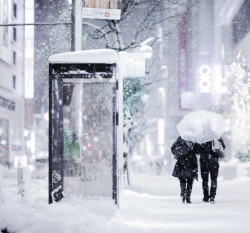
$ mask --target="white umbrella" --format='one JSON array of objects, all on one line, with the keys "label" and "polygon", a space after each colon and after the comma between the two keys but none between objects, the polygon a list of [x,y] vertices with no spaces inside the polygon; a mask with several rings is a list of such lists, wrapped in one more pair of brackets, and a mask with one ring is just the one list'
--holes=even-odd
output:
[{"label": "white umbrella", "polygon": [[224,132],[225,125],[225,121],[223,116],[217,113],[201,110],[202,111],[193,112],[186,115],[177,126],[177,129],[181,136],[184,140],[188,140],[197,143],[202,143],[214,140],[220,138]]}]

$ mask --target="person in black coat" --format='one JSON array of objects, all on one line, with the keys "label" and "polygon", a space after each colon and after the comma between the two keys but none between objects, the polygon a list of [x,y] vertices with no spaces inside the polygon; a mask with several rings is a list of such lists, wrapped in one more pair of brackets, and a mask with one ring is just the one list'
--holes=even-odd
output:
[{"label": "person in black coat", "polygon": [[171,150],[177,160],[172,175],[179,178],[181,190],[181,195],[183,203],[186,201],[187,203],[191,203],[190,199],[192,190],[192,187],[194,179],[198,180],[198,168],[196,155],[198,152],[198,148],[199,150],[198,144],[194,143],[193,142],[184,140],[179,136],[174,144],[172,145]]},{"label": "person in black coat", "polygon": [[[208,142],[202,143],[200,146],[200,163],[202,182],[203,192],[204,198],[203,196],[203,201],[206,202],[210,201],[210,203],[214,204],[215,202],[214,200],[216,195],[217,185],[217,180],[219,168],[218,158],[219,160],[219,154],[213,151],[212,149],[212,145],[215,141],[210,141]],[[221,138],[218,140],[224,150],[225,149],[225,145],[222,139]],[[208,185],[209,173],[211,178],[210,195],[209,193],[209,189]]]}]

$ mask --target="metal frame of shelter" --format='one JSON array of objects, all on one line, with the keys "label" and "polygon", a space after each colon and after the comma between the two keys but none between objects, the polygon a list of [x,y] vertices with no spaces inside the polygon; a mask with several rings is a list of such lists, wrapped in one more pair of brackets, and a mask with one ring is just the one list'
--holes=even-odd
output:
[{"label": "metal frame of shelter", "polygon": [[[54,80],[57,80],[58,85],[62,86],[63,79],[84,79],[87,81],[91,78],[96,71],[105,73],[111,67],[114,71],[103,76],[103,79],[111,79],[114,74],[118,78],[118,69],[117,64],[82,64],[84,63],[77,64],[72,62],[63,64],[50,62],[49,65],[49,205],[54,201],[62,200],[64,187],[63,181],[64,177],[63,156],[63,116],[62,107],[59,107],[59,99],[62,99],[63,91],[62,89],[58,91],[57,95],[62,97],[56,100],[55,93]],[[113,139],[112,158],[112,198],[118,206],[119,203],[119,153],[118,149],[119,139],[118,141],[119,133],[119,105],[118,95],[119,89],[119,83],[117,79],[112,84],[112,97],[113,113],[112,117],[113,121],[112,135]],[[87,72],[84,74],[69,74],[68,71]],[[57,110],[58,118],[54,115]]]}]

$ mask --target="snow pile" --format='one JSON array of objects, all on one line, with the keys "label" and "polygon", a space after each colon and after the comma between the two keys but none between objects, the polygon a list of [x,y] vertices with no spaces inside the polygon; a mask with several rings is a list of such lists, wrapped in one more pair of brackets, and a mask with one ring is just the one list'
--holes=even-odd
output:
[{"label": "snow pile", "polygon": [[[110,221],[119,210],[112,199],[108,198],[104,198],[100,197],[84,199],[77,197],[64,198],[61,202],[50,205],[48,203],[48,177],[41,179],[31,179],[29,199],[17,195],[17,184],[12,185],[14,181],[8,179],[4,180],[4,185],[3,202],[0,206],[0,210],[3,214],[3,217],[1,221],[1,229],[7,228],[9,232],[22,233],[22,232],[29,233],[40,233],[48,232],[52,233],[61,232],[105,232],[127,232],[127,226],[120,223],[112,225],[111,226]],[[6,170],[4,174],[8,174],[9,170]]]},{"label": "snow pile", "polygon": [[5,194],[2,208],[4,213],[2,224],[2,229],[6,228],[11,232],[39,233],[50,232],[52,233],[57,232],[85,232],[124,232],[116,228],[110,229],[109,221],[118,210],[116,206],[111,199],[97,198],[93,199],[83,199],[75,197],[66,198],[59,203],[48,205],[42,198],[38,198],[28,204],[22,202],[22,198],[18,199],[13,196],[6,196]]},{"label": "snow pile", "polygon": [[117,63],[118,57],[116,51],[111,49],[97,49],[95,50],[91,50],[81,51],[56,54],[49,57],[49,63],[95,63],[99,63],[112,64]]}]

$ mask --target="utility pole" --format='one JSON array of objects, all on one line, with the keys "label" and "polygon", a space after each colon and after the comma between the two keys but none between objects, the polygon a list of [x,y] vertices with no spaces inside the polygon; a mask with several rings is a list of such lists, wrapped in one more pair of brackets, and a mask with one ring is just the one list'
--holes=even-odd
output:
[{"label": "utility pole", "polygon": [[81,51],[82,49],[82,6],[82,0],[72,0],[71,20],[72,21],[71,26],[71,51]]}]

